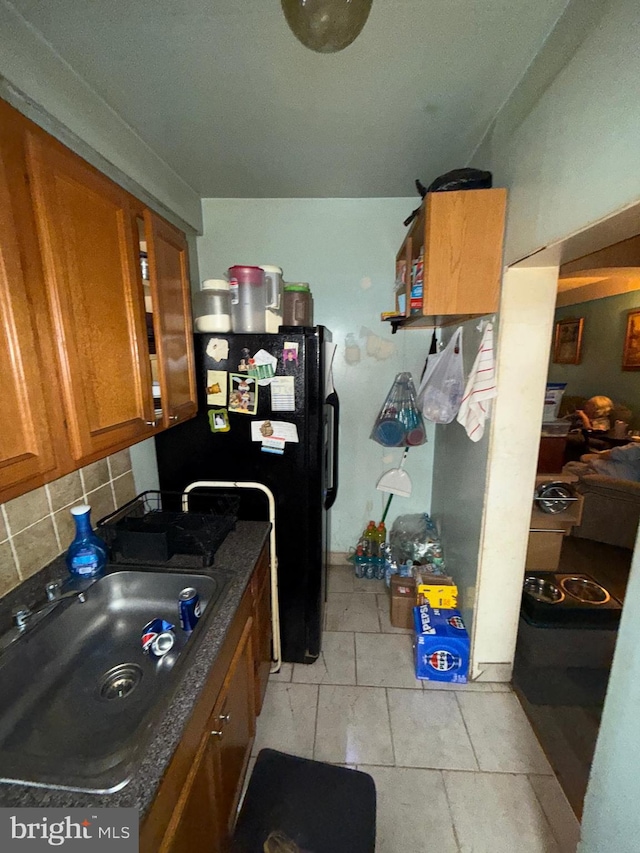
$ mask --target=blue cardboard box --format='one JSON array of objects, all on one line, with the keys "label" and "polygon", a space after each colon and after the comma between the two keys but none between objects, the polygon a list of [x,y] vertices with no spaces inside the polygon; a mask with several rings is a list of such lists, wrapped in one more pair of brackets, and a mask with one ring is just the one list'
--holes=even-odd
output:
[{"label": "blue cardboard box", "polygon": [[432,681],[466,683],[469,664],[470,641],[459,611],[454,609],[438,609],[427,604],[414,607],[414,622],[415,636],[414,645],[416,678]]}]

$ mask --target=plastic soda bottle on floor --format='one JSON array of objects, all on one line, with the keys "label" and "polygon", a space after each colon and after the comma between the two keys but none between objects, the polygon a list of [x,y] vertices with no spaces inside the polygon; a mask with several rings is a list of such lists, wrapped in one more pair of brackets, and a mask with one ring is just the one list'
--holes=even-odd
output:
[{"label": "plastic soda bottle on floor", "polygon": [[374,576],[376,579],[385,580],[385,560],[383,556],[379,556],[374,558],[375,563],[375,567]]},{"label": "plastic soda bottle on floor", "polygon": [[355,573],[356,577],[361,578],[365,576],[366,569],[367,563],[367,558],[363,552],[363,546],[359,544],[357,547],[356,552],[354,564],[355,568]]},{"label": "plastic soda bottle on floor", "polygon": [[379,550],[378,546],[377,529],[374,521],[370,520],[368,525],[363,535],[365,543],[365,554],[372,557],[377,556]]}]

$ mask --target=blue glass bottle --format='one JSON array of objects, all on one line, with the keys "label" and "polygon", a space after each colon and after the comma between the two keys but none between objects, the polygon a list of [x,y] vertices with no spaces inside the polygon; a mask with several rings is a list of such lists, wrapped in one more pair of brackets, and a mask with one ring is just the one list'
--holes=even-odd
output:
[{"label": "blue glass bottle", "polygon": [[90,520],[90,505],[79,505],[70,510],[76,526],[76,534],[66,554],[66,562],[70,573],[76,577],[91,578],[102,573],[107,562],[107,546],[92,530]]}]

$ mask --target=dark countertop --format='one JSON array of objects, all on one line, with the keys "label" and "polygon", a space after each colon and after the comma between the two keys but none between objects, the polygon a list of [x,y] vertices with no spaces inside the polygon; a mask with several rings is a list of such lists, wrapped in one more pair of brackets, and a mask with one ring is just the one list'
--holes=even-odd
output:
[{"label": "dark countertop", "polygon": [[[215,572],[217,566],[232,575],[233,580],[224,601],[220,604],[216,617],[183,671],[179,683],[161,720],[153,730],[144,752],[144,757],[131,779],[122,789],[111,794],[93,794],[0,782],[0,807],[136,807],[142,820],[153,800],[168,764],[180,740],[187,721],[225,638],[261,551],[269,536],[270,526],[267,522],[238,521],[235,531],[229,534],[216,554],[214,567],[206,571]],[[63,558],[59,558],[35,576],[26,581],[0,601],[0,632],[6,628],[12,612],[18,604],[27,604],[31,606],[44,598],[44,585],[50,580],[66,576],[66,569]]]}]

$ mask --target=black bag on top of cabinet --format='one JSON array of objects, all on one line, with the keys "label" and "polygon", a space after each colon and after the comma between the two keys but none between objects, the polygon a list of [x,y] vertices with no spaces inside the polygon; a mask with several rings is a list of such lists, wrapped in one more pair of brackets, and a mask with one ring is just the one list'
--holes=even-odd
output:
[{"label": "black bag on top of cabinet", "polygon": [[[492,173],[488,171],[467,167],[452,170],[436,178],[426,189],[419,179],[415,180],[416,189],[423,200],[428,192],[441,192],[480,189],[487,189],[492,187]],[[407,227],[419,213],[419,206],[402,223]]]}]

